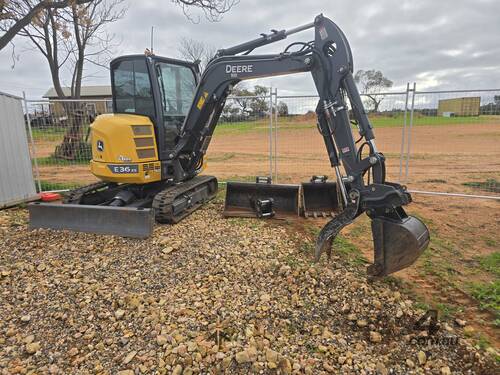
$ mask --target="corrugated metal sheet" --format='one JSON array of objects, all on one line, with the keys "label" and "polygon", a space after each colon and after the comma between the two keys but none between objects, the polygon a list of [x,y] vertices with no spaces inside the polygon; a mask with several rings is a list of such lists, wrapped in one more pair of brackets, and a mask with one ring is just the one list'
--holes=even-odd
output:
[{"label": "corrugated metal sheet", "polygon": [[5,207],[33,199],[36,195],[36,192],[28,146],[28,141],[25,124],[21,98],[6,94],[0,92],[0,208]]}]

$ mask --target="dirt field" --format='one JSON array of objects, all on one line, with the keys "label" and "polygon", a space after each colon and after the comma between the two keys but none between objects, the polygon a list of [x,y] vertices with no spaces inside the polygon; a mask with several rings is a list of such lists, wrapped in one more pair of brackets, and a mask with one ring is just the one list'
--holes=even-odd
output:
[{"label": "dirt field", "polygon": [[[409,162],[409,178],[407,183],[411,189],[471,193],[479,193],[474,189],[461,184],[492,179],[500,179],[500,126],[497,122],[489,124],[478,124],[430,126],[419,126],[412,129],[411,158]],[[209,147],[207,158],[208,166],[205,173],[215,175],[221,180],[269,174],[269,137],[265,128],[250,132],[245,131],[216,135]],[[306,180],[313,175],[332,175],[322,138],[311,123],[297,123],[297,130],[285,122],[278,130],[277,159],[278,182],[298,182]],[[398,127],[376,128],[377,147],[387,156],[388,178],[397,181],[399,174],[402,129]],[[84,184],[95,180],[89,172],[85,163],[73,165],[40,165],[41,180],[63,183]],[[49,157],[58,141],[37,141],[37,154],[41,157]],[[403,162],[403,178],[406,164]]]},{"label": "dirt field", "polygon": [[[465,187],[460,183],[490,178],[500,178],[500,126],[496,124],[480,124],[474,125],[422,126],[413,129],[411,150],[412,154],[409,164],[409,184],[420,189],[429,188],[436,188],[436,184],[428,181],[438,179],[442,180],[441,184],[446,184],[444,190],[464,192]],[[208,151],[208,167],[206,172],[224,178],[262,174],[268,174],[269,168],[268,152],[269,148],[267,133],[237,134],[215,137]],[[309,128],[279,130],[277,148],[278,159],[277,166],[279,180],[299,182],[309,178],[313,174],[332,174],[322,139],[314,126]],[[399,159],[402,133],[401,128],[392,127],[376,129],[377,147],[388,157],[388,178],[397,179],[399,171]],[[443,186],[438,186],[442,191]]]}]

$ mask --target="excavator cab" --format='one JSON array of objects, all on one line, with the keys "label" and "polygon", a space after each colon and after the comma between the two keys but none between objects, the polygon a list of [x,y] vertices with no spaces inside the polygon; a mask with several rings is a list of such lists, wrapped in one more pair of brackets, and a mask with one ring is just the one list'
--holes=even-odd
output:
[{"label": "excavator cab", "polygon": [[121,113],[147,116],[154,124],[158,147],[159,158],[164,159],[169,150],[173,149],[177,142],[180,129],[189,110],[194,97],[199,78],[199,69],[197,64],[158,56],[133,55],[117,58],[111,62],[111,79],[113,95],[113,112],[117,114]]}]

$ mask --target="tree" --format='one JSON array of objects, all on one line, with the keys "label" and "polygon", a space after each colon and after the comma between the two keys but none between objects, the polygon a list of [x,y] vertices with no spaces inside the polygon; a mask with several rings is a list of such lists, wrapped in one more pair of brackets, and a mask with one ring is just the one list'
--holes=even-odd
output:
[{"label": "tree", "polygon": [[360,86],[361,93],[365,95],[371,102],[373,106],[372,110],[377,113],[381,102],[385,96],[381,93],[385,89],[389,88],[393,86],[393,82],[384,76],[381,71],[373,70],[358,70],[354,77],[355,82]]},{"label": "tree", "polygon": [[223,110],[222,115],[226,120],[234,121],[238,119],[242,120],[248,118],[249,116],[262,117],[269,113],[269,89],[266,87],[257,85],[252,89],[248,88],[244,83],[240,83],[232,90],[230,98],[226,103]]},{"label": "tree", "polygon": [[206,67],[210,61],[215,55],[218,49],[212,45],[202,42],[202,41],[187,37],[181,37],[179,42],[178,51],[181,57],[189,61],[199,61],[200,65],[200,70],[203,71]]},{"label": "tree", "polygon": [[270,89],[264,86],[256,85],[254,86],[253,95],[254,97],[250,99],[250,106],[253,116],[263,117],[269,110],[269,97],[268,93]]},{"label": "tree", "polygon": [[[0,38],[0,50],[7,46],[21,30],[29,26],[35,17],[48,10],[59,10],[92,2],[93,0],[0,0],[0,29],[4,33]],[[203,11],[207,19],[211,21],[218,21],[224,13],[228,12],[234,5],[238,3],[238,0],[170,0],[175,4],[181,7],[184,13],[188,18],[192,19],[189,13],[189,9],[195,8]]]},{"label": "tree", "polygon": [[39,1],[31,0],[0,0],[0,30],[5,32],[0,38],[0,50],[7,46],[20,31],[29,26],[33,19],[43,12],[47,10],[53,11],[58,9],[62,9],[73,6],[88,3],[94,0],[63,0],[59,1],[55,0],[43,0]]},{"label": "tree", "polygon": [[[22,29],[18,35],[27,38],[44,57],[48,63],[54,89],[59,99],[79,99],[81,95],[81,88],[84,75],[84,64],[91,63],[101,66],[107,65],[112,55],[115,46],[114,37],[105,30],[107,25],[120,19],[124,16],[126,9],[123,5],[125,0],[96,0],[79,5],[74,1],[71,6],[61,9],[48,8],[38,13],[32,20],[30,25]],[[56,149],[54,156],[67,159],[74,159],[80,157],[83,152],[88,157],[90,153],[88,145],[83,141],[83,130],[85,114],[81,103],[75,102],[62,102],[65,114],[68,119],[68,127],[62,143]],[[66,71],[70,72],[69,82],[70,92],[65,92],[62,82],[63,78],[62,73]]]},{"label": "tree", "polygon": [[289,110],[287,104],[284,102],[280,101],[277,106],[278,115],[281,116],[288,116],[289,112]]},{"label": "tree", "polygon": [[227,12],[235,5],[240,1],[238,0],[170,0],[175,4],[179,5],[182,9],[185,15],[190,19],[193,19],[189,13],[190,9],[194,8],[197,9],[201,9],[204,13],[206,18],[210,21],[214,22],[219,21],[222,15]]}]

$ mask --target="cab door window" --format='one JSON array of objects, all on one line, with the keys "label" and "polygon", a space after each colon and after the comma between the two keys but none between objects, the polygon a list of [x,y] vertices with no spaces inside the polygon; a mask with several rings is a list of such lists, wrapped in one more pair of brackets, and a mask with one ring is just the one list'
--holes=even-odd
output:
[{"label": "cab door window", "polygon": [[113,77],[113,83],[115,107],[116,112],[121,113],[132,113],[144,115],[154,118],[155,114],[154,102],[152,94],[151,83],[145,59],[138,59],[136,60],[127,60],[121,61],[112,67]]},{"label": "cab door window", "polygon": [[169,64],[171,63],[158,62],[156,66],[156,72],[160,91],[160,95],[165,133],[165,139],[168,147],[173,147],[176,142],[179,130],[183,123],[185,117],[189,111],[196,89],[196,82],[194,73],[189,67],[181,65]]},{"label": "cab door window", "polygon": [[195,92],[196,86],[195,76],[190,68],[185,66],[166,63],[157,63],[157,73],[160,89],[163,113],[165,117],[180,116],[186,116],[190,108],[193,97]]}]

